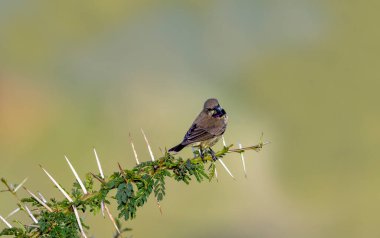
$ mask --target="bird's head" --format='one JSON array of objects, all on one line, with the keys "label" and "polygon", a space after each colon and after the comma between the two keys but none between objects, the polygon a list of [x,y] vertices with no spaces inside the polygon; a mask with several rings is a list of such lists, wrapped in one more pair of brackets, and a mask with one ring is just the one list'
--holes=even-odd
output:
[{"label": "bird's head", "polygon": [[226,115],[226,111],[220,106],[218,100],[213,98],[206,100],[206,102],[204,104],[204,112],[205,112],[209,115],[215,118],[219,118],[224,116]]}]

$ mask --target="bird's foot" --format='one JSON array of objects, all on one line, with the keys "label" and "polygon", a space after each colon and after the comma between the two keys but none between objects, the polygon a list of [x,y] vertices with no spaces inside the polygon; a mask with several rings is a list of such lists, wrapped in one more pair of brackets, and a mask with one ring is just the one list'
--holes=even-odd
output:
[{"label": "bird's foot", "polygon": [[199,152],[200,156],[200,158],[201,158],[203,163],[207,162],[206,161],[204,158],[204,151],[200,148]]},{"label": "bird's foot", "polygon": [[212,159],[214,162],[218,160],[218,158],[214,155],[213,154]]},{"label": "bird's foot", "polygon": [[212,159],[214,162],[219,159],[217,158],[214,151],[210,148],[209,149],[210,153],[212,157]]}]

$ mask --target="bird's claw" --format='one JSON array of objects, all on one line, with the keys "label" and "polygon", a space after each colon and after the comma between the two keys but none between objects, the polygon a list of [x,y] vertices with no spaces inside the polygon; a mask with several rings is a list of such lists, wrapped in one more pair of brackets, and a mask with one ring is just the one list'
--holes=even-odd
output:
[{"label": "bird's claw", "polygon": [[210,148],[209,150],[212,157],[212,159],[214,162],[219,159],[217,158],[214,151]]},{"label": "bird's claw", "polygon": [[200,154],[200,158],[201,158],[203,163],[205,163],[206,162],[204,158],[204,154],[202,149],[200,149],[200,153],[198,154]]}]

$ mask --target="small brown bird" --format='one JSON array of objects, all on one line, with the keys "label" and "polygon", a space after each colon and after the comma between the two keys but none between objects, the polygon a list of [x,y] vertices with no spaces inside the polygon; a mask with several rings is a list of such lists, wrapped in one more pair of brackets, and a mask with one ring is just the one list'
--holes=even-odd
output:
[{"label": "small brown bird", "polygon": [[217,159],[214,152],[211,148],[218,141],[225,131],[227,126],[228,118],[226,112],[219,104],[217,99],[212,98],[207,100],[204,104],[203,110],[201,112],[195,120],[190,128],[187,132],[182,142],[176,146],[170,149],[169,152],[178,152],[187,146],[194,146],[200,148],[201,156],[203,159],[203,150],[208,148],[214,160]]}]

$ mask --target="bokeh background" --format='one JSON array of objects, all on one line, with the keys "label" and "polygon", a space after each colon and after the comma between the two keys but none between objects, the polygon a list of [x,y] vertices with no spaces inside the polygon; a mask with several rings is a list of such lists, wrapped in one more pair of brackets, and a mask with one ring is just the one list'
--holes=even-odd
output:
[{"label": "bokeh background", "polygon": [[[264,131],[264,139],[273,142],[259,153],[246,153],[248,176],[245,180],[239,156],[228,156],[224,160],[236,177],[234,182],[218,164],[219,182],[185,185],[169,181],[167,187],[167,196],[162,203],[164,214],[160,215],[153,199],[139,211],[136,219],[124,225],[133,228],[132,237],[312,237],[379,237],[380,190],[379,155],[380,113],[379,108],[380,70],[379,1],[305,1],[301,0],[241,1],[193,1],[1,1],[0,14],[0,176],[16,183],[29,176],[27,187],[51,197],[62,198],[39,168],[40,163],[68,190],[74,179],[62,155],[67,155],[83,177],[89,171],[98,171],[91,148],[96,147],[107,175],[116,170],[116,162],[128,167],[134,166],[133,154],[129,145],[128,134],[132,134],[141,160],[150,159],[139,129],[144,128],[157,157],[161,148],[173,146],[181,139],[207,98],[216,96],[229,114],[230,123],[225,136],[228,143],[256,144]],[[114,230],[109,220],[86,214],[85,219],[91,226],[90,233],[97,237],[111,237]],[[4,216],[17,206],[11,195],[0,193],[0,214]],[[180,155],[191,156],[189,148]],[[27,219],[25,215],[19,214],[17,219]]]}]

